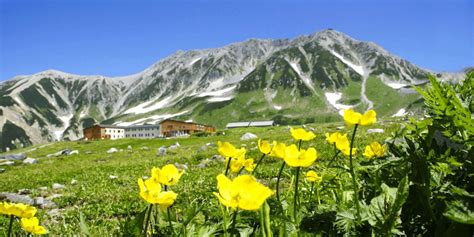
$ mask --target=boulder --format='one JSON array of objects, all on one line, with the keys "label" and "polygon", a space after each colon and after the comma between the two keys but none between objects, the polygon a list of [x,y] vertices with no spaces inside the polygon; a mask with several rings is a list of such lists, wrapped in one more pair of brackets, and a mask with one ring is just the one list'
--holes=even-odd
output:
[{"label": "boulder", "polygon": [[245,134],[241,136],[240,140],[244,141],[245,140],[251,140],[259,138],[255,135],[255,134],[247,132],[246,134],[245,132]]},{"label": "boulder", "polygon": [[62,155],[68,155],[73,151],[70,149],[66,149],[62,150],[52,154],[48,154],[47,156],[48,158],[53,157],[58,157]]},{"label": "boulder", "polygon": [[63,189],[66,187],[63,185],[58,183],[54,183],[52,186],[53,191],[54,190],[58,190]]},{"label": "boulder", "polygon": [[48,188],[45,186],[41,186],[43,187],[39,187],[38,190],[42,191],[46,191]]},{"label": "boulder", "polygon": [[170,147],[167,149],[172,150],[179,148],[180,146],[181,145],[177,142],[173,145],[169,146]]},{"label": "boulder", "polygon": [[180,170],[188,170],[188,166],[185,164],[180,164],[176,162],[174,164],[177,169]]},{"label": "boulder", "polygon": [[114,148],[110,148],[107,152],[109,154],[115,153],[118,152],[118,149]]},{"label": "boulder", "polygon": [[4,168],[0,168],[0,173],[2,173],[6,170]]},{"label": "boulder", "polygon": [[48,200],[51,200],[62,197],[64,196],[61,194],[54,194],[45,198]]},{"label": "boulder", "polygon": [[132,146],[130,145],[128,145],[127,149],[130,150],[132,150]]},{"label": "boulder", "polygon": [[207,150],[208,146],[204,145],[205,146],[201,146],[198,150],[198,152],[202,152]]},{"label": "boulder", "polygon": [[23,160],[27,158],[26,154],[24,153],[21,153],[17,154],[12,154],[0,155],[0,160]]},{"label": "boulder", "polygon": [[118,176],[112,175],[111,176],[110,174],[109,179],[113,180],[118,179]]},{"label": "boulder", "polygon": [[31,194],[31,190],[27,189],[19,189],[18,192],[18,194],[24,195],[29,194]]},{"label": "boulder", "polygon": [[79,151],[78,150],[75,150],[71,151],[68,155],[80,154],[79,153]]},{"label": "boulder", "polygon": [[15,162],[11,161],[5,161],[1,163],[0,162],[0,166],[10,166],[15,164]]},{"label": "boulder", "polygon": [[48,215],[52,217],[61,217],[60,209],[54,208],[56,209],[53,209],[49,211],[48,210]]},{"label": "boulder", "polygon": [[33,203],[37,206],[41,207],[43,209],[49,209],[54,208],[58,205],[52,201],[46,199],[42,197],[38,197],[33,201],[36,203]]},{"label": "boulder", "polygon": [[78,181],[76,179],[72,179],[70,183],[72,185],[76,184]]},{"label": "boulder", "polygon": [[150,150],[149,147],[145,146],[141,147],[140,150],[142,150],[146,151]]},{"label": "boulder", "polygon": [[159,148],[157,152],[157,156],[165,156],[167,152],[167,151],[166,147],[163,146]]},{"label": "boulder", "polygon": [[23,164],[37,164],[38,162],[38,160],[33,158],[25,158],[27,159],[23,160]]},{"label": "boulder", "polygon": [[216,144],[214,143],[207,143],[206,146],[211,147],[216,147]]},{"label": "boulder", "polygon": [[384,133],[384,129],[368,129],[367,132],[367,134],[378,133]]},{"label": "boulder", "polygon": [[33,205],[34,203],[34,199],[27,195],[23,195],[14,193],[0,193],[0,200],[3,199],[5,199],[11,202],[16,203],[22,203],[30,205]]},{"label": "boulder", "polygon": [[92,154],[92,151],[87,151],[84,153],[88,155]]}]

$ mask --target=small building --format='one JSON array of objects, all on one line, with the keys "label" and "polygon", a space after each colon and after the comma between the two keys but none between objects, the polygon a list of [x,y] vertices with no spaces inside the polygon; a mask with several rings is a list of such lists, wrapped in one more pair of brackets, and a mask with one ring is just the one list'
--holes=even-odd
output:
[{"label": "small building", "polygon": [[198,132],[215,132],[216,128],[212,126],[208,125],[191,122],[182,121],[170,119],[167,119],[160,122],[161,130],[161,134],[166,137],[177,136],[189,135]]},{"label": "small building", "polygon": [[113,140],[123,138],[125,137],[125,132],[123,127],[116,126],[110,125],[102,125],[97,124],[83,130],[84,138],[87,140],[107,139],[111,139]]},{"label": "small building", "polygon": [[144,139],[151,138],[155,138],[162,137],[161,132],[160,125],[137,125],[135,126],[126,127],[124,128],[125,132],[125,137],[128,138],[140,138]]},{"label": "small building", "polygon": [[268,120],[270,121],[254,121],[250,122],[250,127],[264,127],[275,126],[275,122],[272,120]]},{"label": "small building", "polygon": [[270,121],[255,121],[237,122],[232,122],[227,124],[226,127],[227,129],[234,128],[253,127],[263,127],[274,126],[275,124],[276,123],[272,120],[268,120]]}]

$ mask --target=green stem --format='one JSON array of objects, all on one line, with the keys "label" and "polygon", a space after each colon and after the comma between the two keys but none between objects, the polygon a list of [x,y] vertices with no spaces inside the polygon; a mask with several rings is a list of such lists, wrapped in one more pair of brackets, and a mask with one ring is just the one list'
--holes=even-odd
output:
[{"label": "green stem", "polygon": [[279,192],[279,185],[282,173],[285,166],[285,161],[283,161],[279,171],[277,181],[276,188],[276,192],[277,200],[280,201]]},{"label": "green stem", "polygon": [[237,208],[234,212],[232,220],[231,233],[231,237],[235,235],[234,234],[236,231],[235,227],[236,223],[236,218],[238,213],[238,209]]},{"label": "green stem", "polygon": [[331,160],[327,167],[331,167],[331,164],[335,161],[337,156],[340,152],[337,148],[335,144],[334,146],[335,150],[335,154]]},{"label": "green stem", "polygon": [[152,211],[153,204],[150,204],[148,208],[148,211],[145,222],[145,228],[143,230],[144,236],[147,236],[147,231],[151,215],[151,211]]},{"label": "green stem", "polygon": [[295,188],[294,197],[294,220],[296,224],[297,222],[297,211],[298,195],[298,183],[300,167],[297,167],[296,170]]},{"label": "green stem", "polygon": [[172,235],[174,235],[174,230],[172,225],[170,211],[170,207],[168,207],[167,210],[168,219],[169,225]]},{"label": "green stem", "polygon": [[312,197],[314,190],[314,182],[311,182],[311,186],[310,191],[309,199],[308,199],[311,206],[312,201],[311,203],[312,199]]},{"label": "green stem", "polygon": [[350,159],[350,171],[352,178],[353,187],[354,191],[354,197],[358,220],[360,221],[361,216],[360,213],[359,199],[358,188],[356,180],[355,172],[354,171],[352,154],[354,143],[355,136],[358,126],[358,124],[356,124],[354,128],[354,129],[351,140],[349,157]]},{"label": "green stem", "polygon": [[257,168],[265,156],[267,154],[262,154],[261,158],[259,159],[255,167],[253,172],[256,173],[254,172],[258,169]]},{"label": "green stem", "polygon": [[14,218],[13,214],[12,216],[11,214],[10,219],[9,226],[7,236],[10,237],[12,232],[12,229]]},{"label": "green stem", "polygon": [[230,167],[230,163],[232,158],[230,157],[229,156],[228,161],[226,166],[225,175],[226,177],[227,175]]},{"label": "green stem", "polygon": [[316,190],[317,202],[319,206],[321,204],[320,197],[319,189],[320,188],[316,187]]},{"label": "green stem", "polygon": [[155,204],[155,213],[156,211],[155,220],[155,231],[158,236],[159,234],[159,230],[158,226],[159,222],[159,212],[160,212],[159,208],[160,208],[158,204]]},{"label": "green stem", "polygon": [[246,168],[244,167],[243,167],[238,171],[237,176],[241,174],[240,173]]},{"label": "green stem", "polygon": [[227,222],[226,213],[222,205],[220,205],[221,212],[223,217],[223,223],[224,237],[227,237]]}]

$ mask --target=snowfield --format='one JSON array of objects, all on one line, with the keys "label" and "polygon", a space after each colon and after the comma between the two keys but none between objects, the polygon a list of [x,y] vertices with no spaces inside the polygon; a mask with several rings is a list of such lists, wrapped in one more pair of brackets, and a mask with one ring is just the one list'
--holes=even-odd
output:
[{"label": "snowfield", "polygon": [[388,86],[394,89],[398,89],[408,86],[408,84],[401,83],[397,83],[391,82],[393,83],[387,83]]},{"label": "snowfield", "polygon": [[402,117],[406,115],[407,115],[407,114],[406,110],[402,108],[403,109],[401,109],[396,113],[393,115],[391,116],[394,117]]},{"label": "snowfield", "polygon": [[160,101],[155,103],[156,100],[155,99],[150,101],[145,102],[138,105],[125,111],[125,114],[129,114],[132,113],[137,114],[141,114],[149,112],[166,107],[167,106],[168,106],[171,101],[171,96],[169,96]]},{"label": "snowfield", "polygon": [[339,54],[334,51],[331,51],[332,54],[338,58],[344,63],[348,66],[352,68],[355,71],[362,76],[364,75],[364,68],[362,66],[356,65],[343,57],[343,56]]},{"label": "snowfield", "polygon": [[353,107],[350,105],[345,105],[337,103],[342,97],[342,93],[338,92],[333,93],[327,92],[326,91],[325,96],[326,98],[330,104],[334,107],[339,110],[339,113],[342,117],[343,115],[343,110],[348,109]]}]

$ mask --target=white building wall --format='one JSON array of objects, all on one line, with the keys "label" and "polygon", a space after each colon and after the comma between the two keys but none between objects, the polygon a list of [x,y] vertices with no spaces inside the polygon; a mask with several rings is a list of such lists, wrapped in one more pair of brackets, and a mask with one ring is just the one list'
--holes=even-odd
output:
[{"label": "white building wall", "polygon": [[125,128],[125,137],[128,138],[138,138],[142,139],[153,138],[162,137],[159,126],[137,126],[133,127],[129,127]]},{"label": "white building wall", "polygon": [[105,135],[110,135],[110,139],[113,140],[123,138],[125,137],[125,130],[122,128],[105,128]]}]

